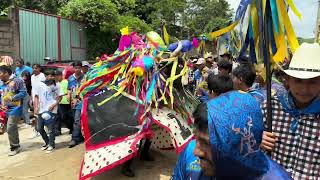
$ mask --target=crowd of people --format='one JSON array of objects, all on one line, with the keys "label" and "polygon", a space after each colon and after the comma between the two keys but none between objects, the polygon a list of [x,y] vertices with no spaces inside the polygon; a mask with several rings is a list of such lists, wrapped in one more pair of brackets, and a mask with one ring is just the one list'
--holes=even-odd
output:
[{"label": "crowd of people", "polygon": [[[85,73],[88,71],[90,64],[85,61],[73,63],[74,74],[66,79],[63,72],[56,70],[49,70],[43,73],[39,64],[28,65],[24,63],[23,59],[14,60],[15,70],[12,64],[5,63],[0,66],[1,94],[1,111],[5,113],[6,117],[3,117],[1,123],[7,125],[1,130],[7,132],[10,145],[10,149],[9,156],[13,156],[21,151],[18,128],[18,124],[22,119],[26,127],[33,128],[33,134],[30,134],[30,138],[42,137],[44,144],[40,149],[50,154],[55,148],[55,137],[61,135],[61,131],[62,125],[69,129],[69,134],[71,134],[71,140],[68,146],[71,148],[83,142],[84,140],[81,131],[80,123],[81,105],[80,99],[77,95],[77,90]],[[33,121],[29,118],[32,117]]]},{"label": "crowd of people", "polygon": [[[320,121],[320,48],[319,44],[303,44],[293,55],[290,63],[273,71],[271,107],[272,111],[272,131],[268,131],[267,112],[266,84],[262,75],[250,62],[250,58],[238,58],[236,63],[230,56],[219,57],[212,61],[212,56],[188,61],[190,68],[187,87],[195,92],[203,103],[198,106],[193,115],[195,140],[191,141],[180,155],[173,173],[173,179],[289,179],[302,179],[317,180],[320,176],[320,143],[319,139]],[[236,137],[235,132],[242,137]]]},{"label": "crowd of people", "polygon": [[[202,103],[197,107],[193,114],[195,139],[191,141],[180,155],[172,175],[172,179],[246,179],[299,179],[317,180],[320,176],[320,142],[319,138],[320,130],[320,46],[316,44],[302,44],[294,54],[289,64],[283,66],[273,70],[271,106],[272,112],[272,124],[267,123],[267,110],[268,106],[265,80],[262,73],[251,63],[250,57],[240,57],[235,60],[230,54],[224,54],[218,57],[209,53],[202,57],[193,57],[188,60],[189,72],[181,81],[183,85],[197,96]],[[63,122],[72,134],[69,147],[73,147],[84,141],[81,131],[81,112],[82,102],[77,93],[77,89],[89,67],[89,63],[77,62],[73,64],[74,74],[65,80],[62,71],[42,73],[40,65],[35,64],[31,67],[24,65],[24,61],[20,59],[16,61],[16,68],[13,73],[11,67],[4,65],[0,66],[1,92],[1,110],[7,113],[7,131],[10,144],[10,151],[9,156],[13,156],[21,151],[17,124],[21,116],[26,124],[32,125],[28,112],[32,108],[36,121],[35,132],[40,134],[44,142],[41,149],[51,154],[55,147],[55,137],[61,135],[61,129]],[[124,169],[131,172],[130,163]]]}]

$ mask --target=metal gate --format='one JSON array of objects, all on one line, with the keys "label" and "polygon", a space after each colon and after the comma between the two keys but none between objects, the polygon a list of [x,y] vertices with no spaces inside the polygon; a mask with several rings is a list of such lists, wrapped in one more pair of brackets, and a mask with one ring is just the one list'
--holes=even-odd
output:
[{"label": "metal gate", "polygon": [[20,45],[20,57],[24,59],[26,62],[30,62],[32,64],[38,63],[39,64],[43,64],[44,57],[51,57],[57,59],[58,61],[73,60],[86,60],[86,43],[85,28],[84,24],[57,16],[42,13],[28,10],[24,9],[19,9],[19,23]]}]

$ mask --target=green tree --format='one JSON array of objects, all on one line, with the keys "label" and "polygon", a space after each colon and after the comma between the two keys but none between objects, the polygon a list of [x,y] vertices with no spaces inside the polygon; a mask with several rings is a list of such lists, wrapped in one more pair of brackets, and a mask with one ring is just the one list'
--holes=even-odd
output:
[{"label": "green tree", "polygon": [[84,22],[87,26],[88,50],[88,57],[91,58],[103,53],[111,53],[116,49],[118,41],[120,37],[120,29],[124,27],[129,26],[132,31],[136,31],[142,33],[147,32],[151,30],[150,26],[138,17],[133,14],[136,5],[134,0],[98,0],[94,1],[88,0],[70,0],[67,4],[60,9],[59,14],[66,17]]},{"label": "green tree", "polygon": [[213,31],[215,29],[219,29],[228,25],[231,19],[232,15],[232,11],[230,10],[228,2],[225,0],[189,0],[188,2],[188,6],[183,16],[183,17],[185,24],[183,24],[189,28],[189,32],[191,36],[197,35]]},{"label": "green tree", "polygon": [[94,0],[96,1],[88,0],[71,0],[64,6],[60,9],[59,14],[62,16],[74,19],[86,23],[88,26],[93,27],[98,27],[102,24],[104,23],[108,23],[113,24],[117,22],[118,14],[119,16],[116,5],[109,0]]},{"label": "green tree", "polygon": [[93,1],[89,0],[69,0],[69,2],[61,8],[59,12],[62,16],[81,21],[87,24],[87,31],[89,54],[91,58],[95,53],[112,52],[117,47],[117,43],[120,37],[120,29],[127,26],[133,31],[144,33],[151,30],[155,30],[161,33],[162,25],[165,24],[169,33],[171,42],[177,41],[179,39],[190,39],[191,37],[210,32],[214,29],[226,26],[230,20],[231,14],[228,3],[224,0],[97,0]]},{"label": "green tree", "polygon": [[141,33],[147,33],[147,32],[152,30],[152,28],[142,20],[137,17],[131,16],[119,16],[118,20],[119,20],[117,24],[116,23],[115,28],[117,31],[126,26],[130,27],[130,30],[133,31]]},{"label": "green tree", "polygon": [[0,13],[4,11],[6,9],[11,5],[22,8],[34,10],[51,14],[57,14],[59,8],[64,5],[69,1],[67,0],[1,0],[0,7]]},{"label": "green tree", "polygon": [[111,0],[113,4],[114,3],[117,6],[118,12],[123,15],[127,15],[131,13],[135,8],[136,5],[135,0]]},{"label": "green tree", "polygon": [[163,24],[166,24],[167,29],[171,37],[170,40],[172,40],[176,37],[181,37],[181,32],[183,29],[181,25],[181,14],[183,13],[186,6],[186,0],[136,0],[136,5],[134,11],[130,11],[132,15],[137,17],[142,20],[150,26],[155,31],[161,33]]}]

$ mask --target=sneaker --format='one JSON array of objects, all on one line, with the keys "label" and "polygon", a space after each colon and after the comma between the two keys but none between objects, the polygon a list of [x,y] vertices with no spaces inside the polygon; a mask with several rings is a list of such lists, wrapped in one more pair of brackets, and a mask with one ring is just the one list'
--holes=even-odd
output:
[{"label": "sneaker", "polygon": [[33,132],[32,135],[27,139],[32,139],[36,138],[40,136],[40,133],[38,132],[34,129],[33,128]]},{"label": "sneaker", "polygon": [[55,148],[51,146],[48,146],[46,150],[46,153],[52,153]]},{"label": "sneaker", "polygon": [[46,144],[42,146],[41,149],[43,151],[48,149],[49,145]]},{"label": "sneaker", "polygon": [[16,147],[18,148],[11,149],[8,155],[9,156],[14,156],[20,152],[21,152],[22,148],[21,150],[21,147]]}]

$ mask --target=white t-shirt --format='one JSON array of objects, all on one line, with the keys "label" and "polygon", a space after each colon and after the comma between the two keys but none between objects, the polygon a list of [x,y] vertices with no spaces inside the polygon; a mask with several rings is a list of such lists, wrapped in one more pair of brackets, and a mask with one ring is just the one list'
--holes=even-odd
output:
[{"label": "white t-shirt", "polygon": [[37,89],[37,88],[36,86],[42,82],[46,80],[45,75],[43,73],[39,73],[41,74],[35,75],[33,74],[31,77],[31,82],[32,90],[31,94],[32,92],[32,100],[34,100],[35,93],[35,89]]},{"label": "white t-shirt", "polygon": [[[40,114],[46,111],[49,111],[50,106],[51,106],[57,102],[57,99],[58,97],[63,95],[61,91],[60,90],[60,85],[53,85],[47,86],[45,83],[41,82],[36,86],[35,96],[36,95],[37,95],[39,99],[39,114]],[[58,106],[56,106],[51,112],[53,113],[57,113],[57,110]]]}]

